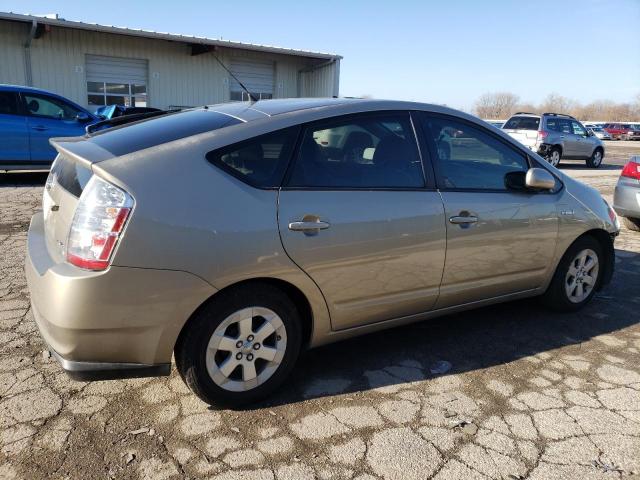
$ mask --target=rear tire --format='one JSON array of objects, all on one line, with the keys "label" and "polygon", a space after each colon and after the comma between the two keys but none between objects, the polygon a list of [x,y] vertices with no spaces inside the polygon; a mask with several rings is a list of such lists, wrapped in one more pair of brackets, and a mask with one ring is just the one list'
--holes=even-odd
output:
[{"label": "rear tire", "polygon": [[561,150],[557,147],[553,147],[546,159],[552,166],[556,167],[560,164],[561,156]]},{"label": "rear tire", "polygon": [[591,157],[586,160],[586,165],[590,168],[598,168],[602,165],[604,156],[603,152],[601,148],[596,148],[593,153]]},{"label": "rear tire", "polygon": [[182,333],[175,350],[176,367],[187,386],[204,402],[213,405],[236,407],[256,402],[268,396],[284,382],[293,368],[300,352],[302,338],[300,314],[292,300],[278,288],[267,284],[246,284],[222,293],[196,313]]},{"label": "rear tire", "polygon": [[604,257],[600,243],[593,236],[585,236],[578,239],[567,249],[558,266],[550,284],[543,297],[544,304],[551,309],[562,312],[572,312],[583,308],[592,298],[600,284],[604,265]]},{"label": "rear tire", "polygon": [[632,231],[640,231],[640,219],[636,218],[624,217],[622,217],[622,221],[626,228]]}]

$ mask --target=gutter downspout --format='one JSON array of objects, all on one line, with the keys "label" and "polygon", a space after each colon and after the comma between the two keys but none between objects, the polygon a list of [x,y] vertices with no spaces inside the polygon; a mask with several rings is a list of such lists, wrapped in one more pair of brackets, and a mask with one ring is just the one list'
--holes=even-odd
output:
[{"label": "gutter downspout", "polygon": [[25,69],[25,84],[28,86],[33,86],[32,73],[31,56],[30,49],[32,41],[35,37],[38,25],[37,21],[33,19],[29,35],[24,45],[25,53],[24,51]]}]

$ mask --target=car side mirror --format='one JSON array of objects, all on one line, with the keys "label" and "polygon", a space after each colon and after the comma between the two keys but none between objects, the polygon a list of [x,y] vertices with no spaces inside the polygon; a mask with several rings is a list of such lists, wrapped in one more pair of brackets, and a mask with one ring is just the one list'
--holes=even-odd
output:
[{"label": "car side mirror", "polygon": [[90,117],[87,113],[83,112],[79,112],[76,116],[76,121],[78,121],[80,123],[84,123],[90,120]]},{"label": "car side mirror", "polygon": [[555,187],[556,183],[554,176],[545,169],[541,168],[530,168],[526,173],[525,184],[528,189],[539,190],[550,190]]}]

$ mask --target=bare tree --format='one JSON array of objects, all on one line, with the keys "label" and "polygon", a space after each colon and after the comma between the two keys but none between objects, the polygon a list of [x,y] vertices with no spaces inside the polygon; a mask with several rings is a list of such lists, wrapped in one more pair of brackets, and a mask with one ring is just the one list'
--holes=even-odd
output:
[{"label": "bare tree", "polygon": [[493,93],[486,93],[479,98],[475,105],[475,114],[481,118],[488,119],[505,119],[512,115],[515,112],[519,97],[509,92],[497,92]]},{"label": "bare tree", "polygon": [[597,100],[584,105],[574,100],[555,93],[550,94],[537,106],[530,103],[519,103],[516,95],[506,92],[486,93],[479,98],[475,105],[475,114],[484,119],[502,119],[509,118],[515,111],[521,111],[535,113],[553,112],[569,114],[581,120],[606,121],[640,121],[640,92],[631,103],[617,103],[610,100]]}]

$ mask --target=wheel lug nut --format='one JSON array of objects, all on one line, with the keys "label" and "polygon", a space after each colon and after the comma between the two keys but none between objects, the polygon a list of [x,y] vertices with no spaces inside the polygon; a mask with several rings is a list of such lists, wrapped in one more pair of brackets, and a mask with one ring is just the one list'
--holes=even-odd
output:
[{"label": "wheel lug nut", "polygon": [[242,341],[238,341],[236,344],[237,349],[238,348],[241,348],[243,346],[243,342]]},{"label": "wheel lug nut", "polygon": [[247,338],[248,341],[250,342],[254,340],[254,336],[253,335],[249,335]]},{"label": "wheel lug nut", "polygon": [[280,341],[282,337],[279,335],[277,335],[276,338],[279,342]]},{"label": "wheel lug nut", "polygon": [[259,343],[255,343],[253,346],[253,349],[256,350],[260,349],[261,345]]},{"label": "wheel lug nut", "polygon": [[247,360],[250,361],[252,361],[254,357],[253,358],[253,354],[248,354],[247,356]]},{"label": "wheel lug nut", "polygon": [[237,353],[236,355],[236,359],[239,360],[241,360],[243,356],[242,353]]}]

